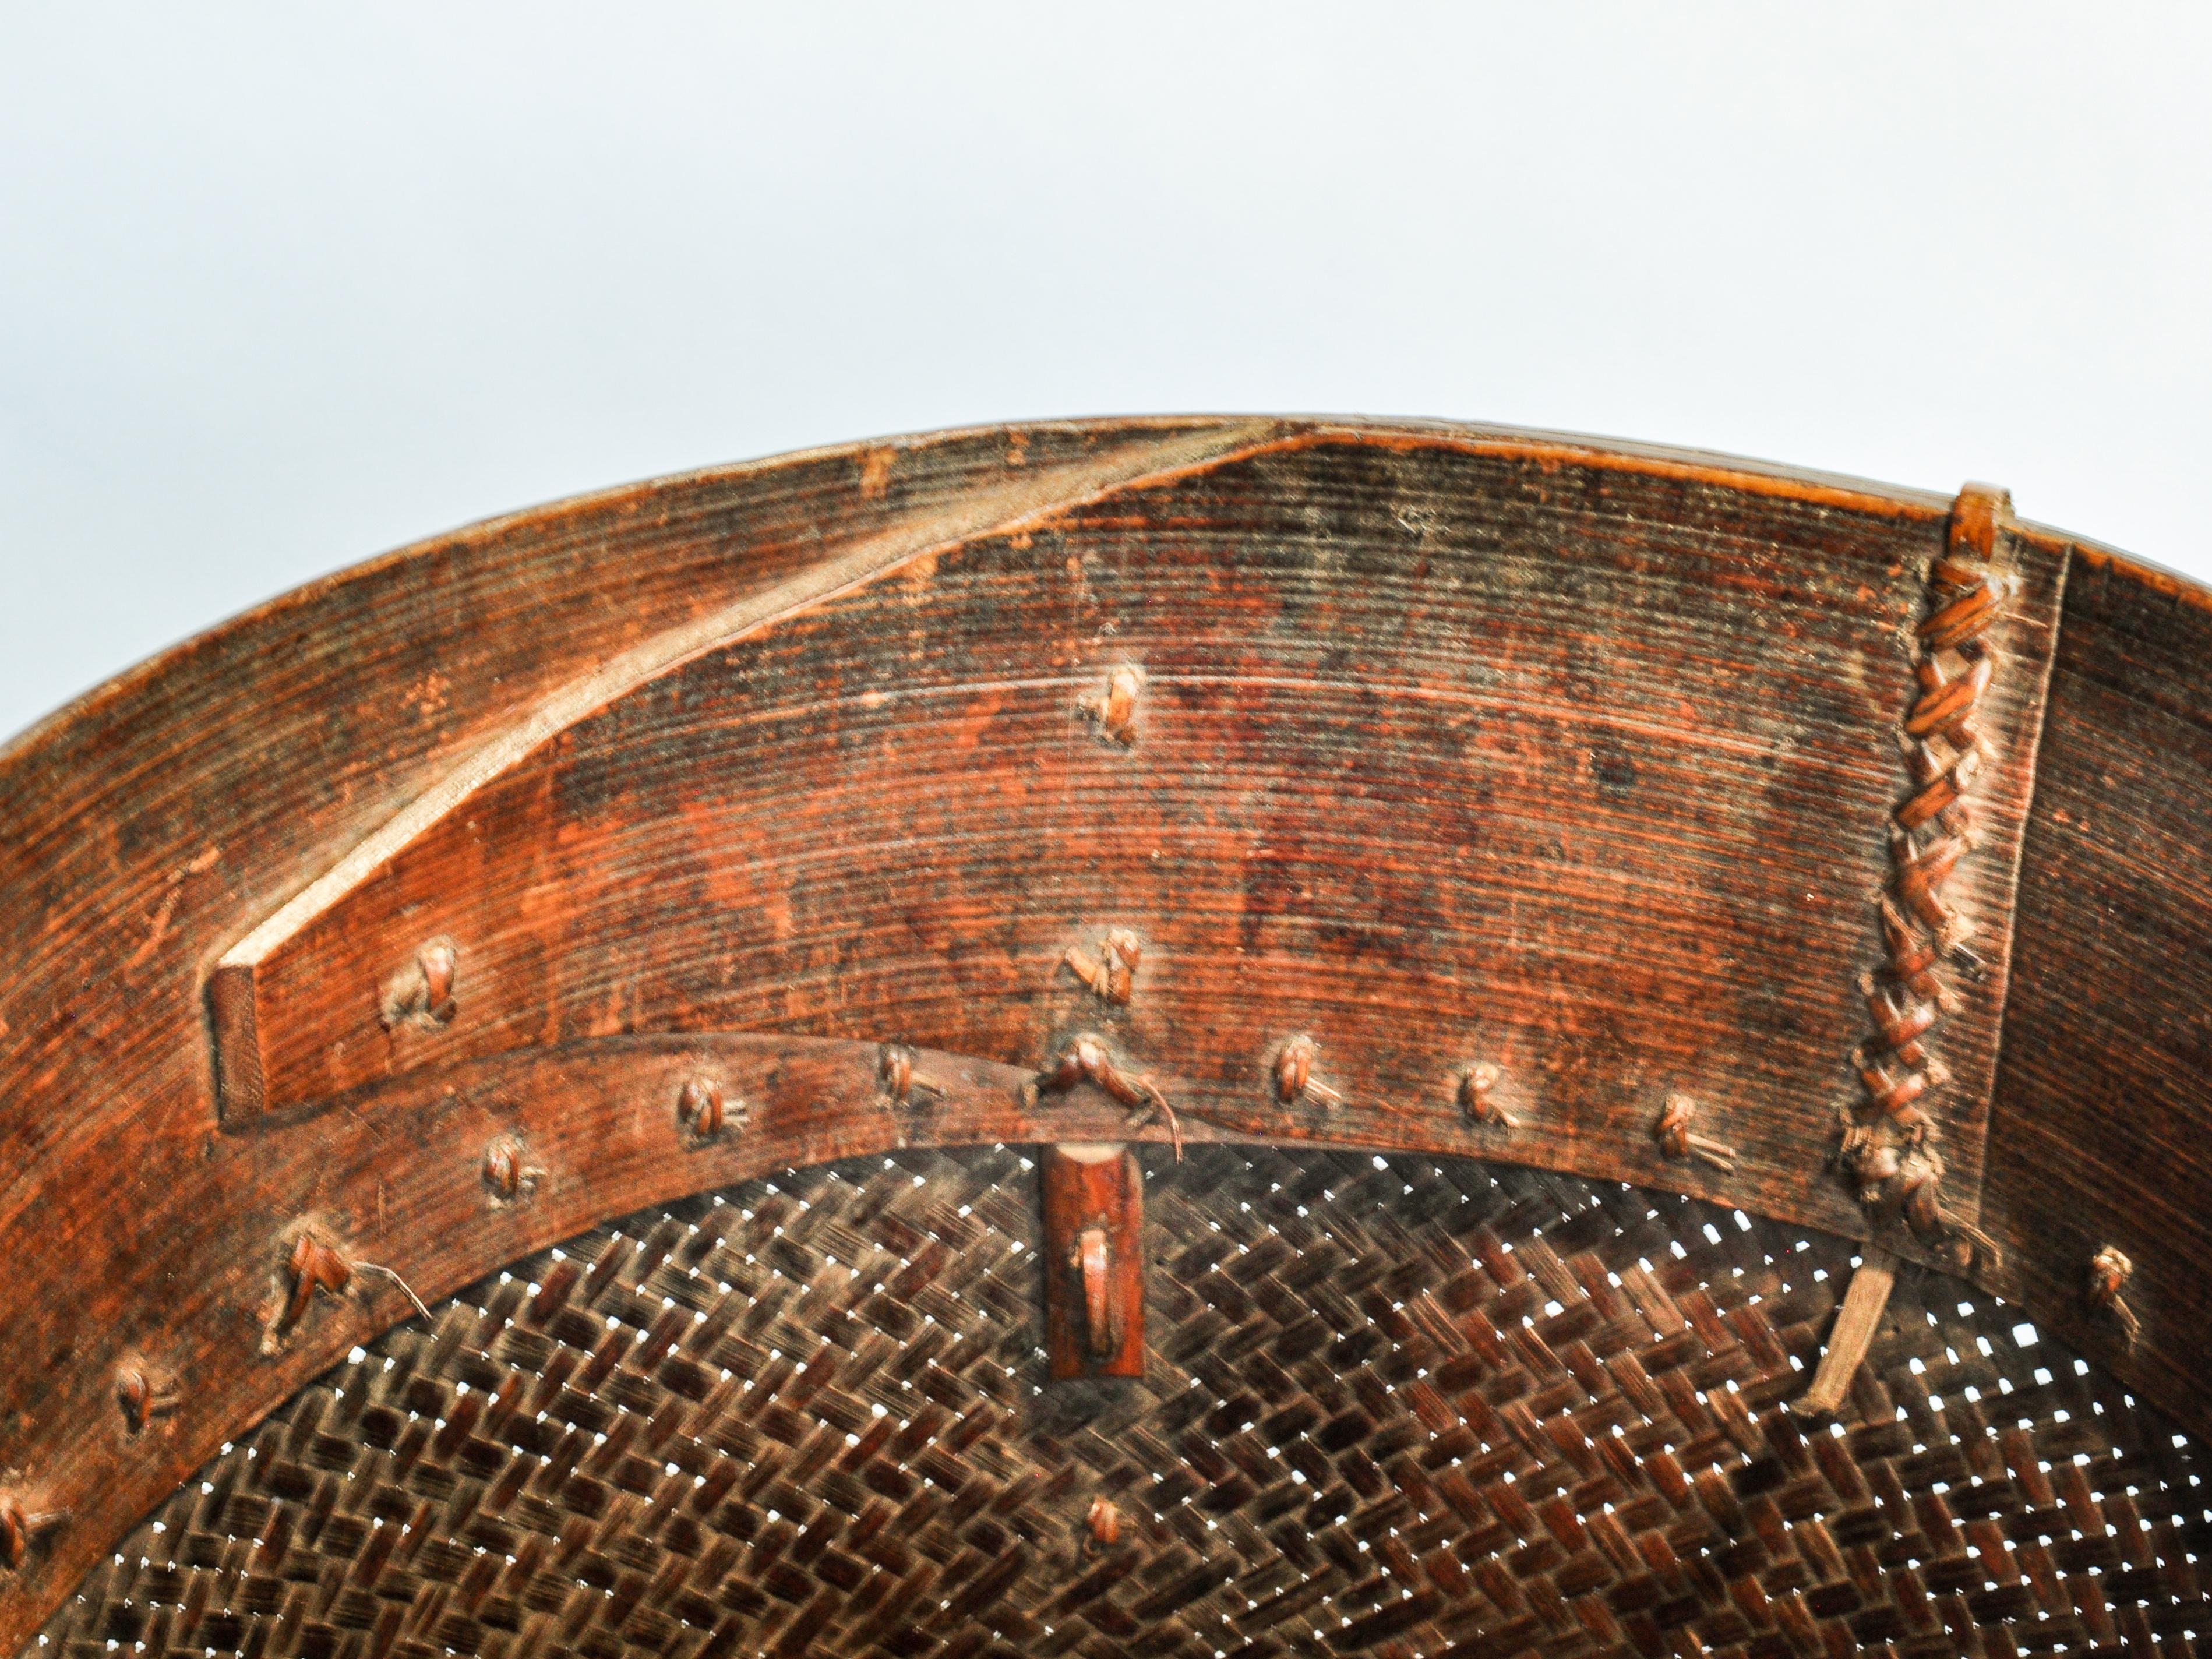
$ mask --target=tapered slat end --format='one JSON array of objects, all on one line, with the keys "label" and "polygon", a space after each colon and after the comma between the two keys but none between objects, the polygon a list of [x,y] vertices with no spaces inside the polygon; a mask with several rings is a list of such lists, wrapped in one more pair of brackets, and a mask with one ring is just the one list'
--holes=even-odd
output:
[{"label": "tapered slat end", "polygon": [[252,964],[227,962],[217,964],[207,985],[207,1001],[211,1030],[216,1100],[219,1121],[232,1127],[258,1120],[267,1110],[267,1072],[259,1033],[257,970]]}]

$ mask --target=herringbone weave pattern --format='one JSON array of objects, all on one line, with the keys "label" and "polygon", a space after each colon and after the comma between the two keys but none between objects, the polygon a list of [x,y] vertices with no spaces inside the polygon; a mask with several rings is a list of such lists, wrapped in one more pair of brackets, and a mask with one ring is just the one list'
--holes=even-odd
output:
[{"label": "herringbone weave pattern", "polygon": [[[786,1174],[602,1230],[488,1280],[334,1372],[188,1485],[55,1620],[34,1651],[532,1655],[1238,1656],[1980,1653],[2192,1645],[2208,1620],[2195,1563],[2212,1541],[2199,1454],[2090,1370],[1948,1279],[1905,1283],[1840,1425],[1802,1425],[1779,1404],[1801,1386],[1850,1262],[1846,1246],[1674,1197],[1461,1161],[1197,1147],[1182,1166],[1147,1155],[1152,1372],[1141,1386],[1043,1386],[1034,1171],[1014,1151],[907,1154]],[[1127,1520],[1118,1543],[1097,1545],[1085,1516],[1103,1496]]]}]

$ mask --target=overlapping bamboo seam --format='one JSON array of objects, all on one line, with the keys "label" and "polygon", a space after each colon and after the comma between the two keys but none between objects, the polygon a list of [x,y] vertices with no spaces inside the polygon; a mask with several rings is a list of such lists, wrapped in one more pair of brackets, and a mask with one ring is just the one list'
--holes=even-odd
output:
[{"label": "overlapping bamboo seam", "polygon": [[1899,737],[1913,787],[1894,807],[1887,835],[1892,872],[1876,905],[1887,959],[1862,981],[1873,1030],[1852,1056],[1864,1098],[1844,1111],[1839,1158],[1869,1209],[1901,1219],[1922,1244],[1946,1252],[1960,1269],[1999,1265],[1994,1241],[1943,1208],[1940,1118],[1929,1109],[1953,1079],[1930,1045],[1945,1017],[1956,1010],[1961,994],[1944,975],[1949,963],[1978,975],[1982,964],[1970,946],[1973,920],[1945,896],[1945,885],[1974,844],[1971,789],[1987,753],[1973,717],[1995,675],[1999,658],[1986,635],[2001,617],[2006,574],[1998,568],[1999,538],[2012,513],[2007,491],[1971,483],[1960,493],[1949,518],[1946,550],[1927,577],[1926,614],[1917,626],[1917,697],[1903,720]]}]

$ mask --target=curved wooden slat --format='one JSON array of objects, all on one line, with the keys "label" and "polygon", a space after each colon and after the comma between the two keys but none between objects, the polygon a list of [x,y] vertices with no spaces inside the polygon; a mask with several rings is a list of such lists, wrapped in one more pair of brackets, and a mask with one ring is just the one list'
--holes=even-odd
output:
[{"label": "curved wooden slat", "polygon": [[[1993,1113],[1984,1219],[2005,1242],[2014,1267],[2001,1286],[2093,1355],[2136,1380],[2146,1396],[2202,1423],[2212,1405],[2212,594],[2092,549],[2076,549],[2055,668],[2032,833],[2023,863],[2015,978]],[[2134,1267],[2122,1315],[2090,1295],[2094,1261],[2114,1248]]]},{"label": "curved wooden slat", "polygon": [[[1251,447],[1272,429],[1267,422],[1255,422],[1152,439],[1060,465],[1024,469],[996,489],[975,490],[937,514],[913,514],[724,607],[646,639],[604,663],[591,665],[459,762],[222,956],[210,977],[210,1002],[218,1042],[217,1089],[223,1112],[234,1121],[311,1098],[279,1086],[280,1099],[271,1102],[262,1008],[267,980],[300,954],[302,929],[342,930],[364,884],[381,878],[392,863],[426,836],[478,811],[484,792],[526,767],[575,725],[714,650],[729,647],[893,572],[931,559],[981,535],[1025,535],[1042,522],[1140,482],[1171,478],[1181,470]],[[397,1023],[380,1004],[380,1024]]]}]

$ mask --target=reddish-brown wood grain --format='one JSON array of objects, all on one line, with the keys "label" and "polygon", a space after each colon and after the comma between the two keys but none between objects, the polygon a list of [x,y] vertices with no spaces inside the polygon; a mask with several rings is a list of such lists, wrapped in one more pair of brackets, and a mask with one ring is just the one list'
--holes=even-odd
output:
[{"label": "reddish-brown wood grain", "polygon": [[[1892,811],[1910,789],[1897,743],[1948,501],[1697,458],[1461,428],[1188,421],[1014,428],[843,450],[643,486],[481,526],[303,591],[131,673],[0,752],[0,1497],[60,1517],[0,1579],[0,1649],[23,1638],[94,1558],[225,1439],[410,1304],[365,1270],[272,1329],[302,1237],[431,1297],[604,1216],[764,1169],[916,1141],[1166,1139],[1168,1121],[1127,1121],[1156,1089],[1188,1133],[1451,1150],[1674,1188],[1850,1234],[1869,1224],[1827,1161],[1862,1040]],[[2008,538],[1971,851],[1946,893],[1973,914],[1986,975],[1962,978],[1940,1035],[1947,1202],[2005,1244],[2004,1289],[2091,1340],[2087,1254],[2109,1242],[2133,1258],[2139,1340],[2102,1351],[2163,1408],[2205,1424],[2201,1135],[2206,1116],[2205,628],[2202,598],[2129,565],[2030,532]],[[1082,1032],[1096,1035],[1126,1096],[1020,1086]],[[1676,1091],[1735,1167],[1668,1161],[1651,1131]],[[209,983],[228,983],[222,1041],[254,1062],[217,1112]],[[125,1366],[160,1377],[163,1404],[134,1434],[118,1403]],[[885,1042],[921,1044],[907,1089],[887,1087]],[[2059,668],[2039,783],[2036,742],[2054,650]],[[1294,1090],[1281,1061],[1297,1037],[1312,1043]]]},{"label": "reddish-brown wood grain", "polygon": [[[468,819],[485,784],[510,774],[574,724],[706,653],[758,634],[892,571],[913,566],[986,532],[1011,533],[1138,478],[1173,477],[1177,469],[1218,458],[1268,434],[1266,422],[1187,433],[1159,432],[1140,443],[1103,446],[1098,454],[1015,468],[996,487],[975,489],[941,508],[908,513],[788,574],[767,568],[740,597],[599,660],[586,659],[566,684],[527,707],[510,725],[456,757],[453,764],[223,956],[211,975],[210,1004],[219,1041],[216,1084],[227,1115],[236,1121],[279,1104],[298,1104],[315,1097],[284,1087],[290,1080],[279,1074],[273,1103],[260,1020],[264,987],[280,963],[300,957],[299,928],[342,927],[329,908],[372,878],[428,827]],[[443,988],[421,1009],[395,1003],[387,978],[376,996],[378,1023],[387,1032],[442,1024],[450,1013]],[[450,979],[455,945],[441,940],[434,952],[441,978]],[[411,948],[395,972],[417,975],[428,957]],[[888,489],[889,461],[877,476],[864,470],[863,491]],[[346,1067],[342,1038],[335,1068]]]},{"label": "reddish-brown wood grain", "polygon": [[[1885,820],[1901,778],[1891,732],[1912,685],[1905,648],[1939,535],[1905,541],[1888,518],[1760,501],[1714,533],[1717,506],[1681,479],[1563,472],[1538,459],[1302,436],[1057,518],[887,566],[869,584],[673,669],[522,754],[295,927],[254,969],[255,1045],[272,1107],[297,1106],[457,1059],[617,1031],[783,1030],[860,1039],[894,1035],[959,1051],[1032,1061],[1095,1008],[1134,1060],[1189,1079],[1181,1107],[1243,1133],[1382,1139],[1410,1132],[1464,1146],[1455,1073],[1480,1056],[1511,1074],[1523,1127],[1491,1148],[1514,1158],[1732,1194],[1775,1214],[1846,1230],[1863,1224],[1842,1183],[1820,1180],[1860,1014],[1852,974],[1803,971],[1868,957]],[[1970,881],[2005,893],[2024,799],[2057,565],[2021,562],[1997,679],[1978,718],[1991,744]],[[1954,1073],[1950,1190],[1971,1211],[2005,945],[2002,900],[1982,906],[1989,976],[1960,994],[1944,1050]],[[1665,1163],[1643,1125],[1678,1090],[1742,1153],[1730,1173]],[[1112,927],[1142,943],[1133,995],[1107,1006],[1061,966],[1067,951]],[[459,952],[452,1015],[393,1018],[385,988],[435,938]],[[1283,1100],[1267,1081],[1273,1050],[1304,1035],[1336,1091]],[[1081,718],[1119,673],[1138,676],[1127,742]]]}]

